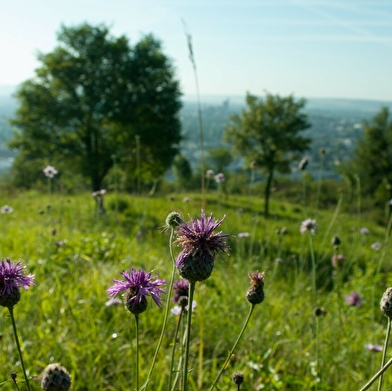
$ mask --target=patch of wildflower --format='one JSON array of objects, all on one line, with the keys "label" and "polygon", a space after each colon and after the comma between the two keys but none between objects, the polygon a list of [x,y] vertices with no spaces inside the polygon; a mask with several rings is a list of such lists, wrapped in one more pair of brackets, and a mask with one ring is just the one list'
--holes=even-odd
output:
[{"label": "patch of wildflower", "polygon": [[381,249],[382,245],[380,242],[376,242],[372,243],[370,247],[374,250],[377,251]]},{"label": "patch of wildflower", "polygon": [[217,183],[221,183],[225,182],[226,179],[224,174],[223,173],[219,173],[215,175],[214,178],[216,182]]}]

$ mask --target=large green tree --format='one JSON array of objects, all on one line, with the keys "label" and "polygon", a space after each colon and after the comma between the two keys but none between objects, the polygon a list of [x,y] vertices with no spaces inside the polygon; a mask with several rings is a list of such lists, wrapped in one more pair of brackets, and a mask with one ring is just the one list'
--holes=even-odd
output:
[{"label": "large green tree", "polygon": [[364,121],[364,125],[363,136],[358,140],[353,153],[353,158],[342,166],[339,170],[346,177],[359,177],[361,184],[361,189],[368,195],[376,195],[380,198],[388,199],[392,199],[392,120],[390,111],[387,107],[383,107],[373,118],[371,121]]},{"label": "large green tree", "polygon": [[240,115],[234,115],[230,118],[230,122],[226,129],[226,139],[233,144],[235,151],[244,158],[246,165],[252,163],[267,174],[267,179],[265,189],[265,216],[269,215],[269,202],[272,182],[275,172],[286,173],[290,172],[290,162],[299,158],[309,147],[311,140],[300,135],[300,133],[311,126],[307,120],[307,116],[302,110],[305,104],[305,99],[295,100],[293,96],[283,97],[267,94],[264,99],[247,93],[246,100],[246,107]]},{"label": "large green tree", "polygon": [[51,162],[70,167],[88,179],[94,191],[100,189],[103,179],[113,164],[113,154],[120,164],[127,165],[130,175],[139,178],[156,179],[165,172],[178,152],[178,144],[181,138],[180,133],[179,111],[181,107],[179,84],[175,77],[173,65],[164,53],[160,42],[151,35],[145,36],[132,48],[124,35],[117,38],[110,35],[109,29],[103,25],[93,26],[83,24],[75,27],[62,26],[58,35],[59,45],[50,53],[37,55],[41,64],[33,78],[24,82],[16,93],[19,107],[12,122],[15,128],[15,134],[9,145],[19,151],[18,168],[23,169],[23,163],[28,164],[35,159],[49,158]]}]

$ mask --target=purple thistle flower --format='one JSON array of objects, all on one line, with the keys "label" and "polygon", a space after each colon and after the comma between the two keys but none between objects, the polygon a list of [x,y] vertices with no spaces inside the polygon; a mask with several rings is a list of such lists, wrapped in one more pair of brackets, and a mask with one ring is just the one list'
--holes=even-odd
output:
[{"label": "purple thistle flower", "polygon": [[303,234],[307,232],[308,231],[313,235],[314,235],[318,227],[317,228],[316,220],[308,219],[306,219],[306,220],[302,222],[300,228],[300,232]]},{"label": "purple thistle flower", "polygon": [[223,173],[219,173],[215,175],[214,178],[216,182],[217,183],[221,183],[225,182],[226,179],[224,174]]},{"label": "purple thistle flower", "polygon": [[5,214],[9,214],[13,213],[14,209],[8,205],[3,205],[5,206],[2,206],[0,210],[1,212],[1,213]]},{"label": "purple thistle flower", "polygon": [[240,238],[245,238],[250,236],[251,235],[247,232],[241,232],[237,234],[237,237]]},{"label": "purple thistle flower", "polygon": [[381,352],[383,349],[384,348],[380,345],[376,344],[367,344],[366,343],[365,348],[371,351],[377,352]]},{"label": "purple thistle flower", "polygon": [[11,294],[13,288],[18,288],[22,287],[27,290],[29,289],[29,286],[35,285],[33,281],[34,279],[34,275],[30,274],[26,276],[24,274],[24,270],[25,268],[20,261],[16,263],[12,262],[7,257],[5,262],[2,258],[0,266],[0,295]]},{"label": "purple thistle flower", "polygon": [[179,280],[174,282],[173,287],[174,293],[173,302],[177,304],[179,301],[180,297],[188,297],[189,293],[189,284],[188,280],[187,280],[183,279],[185,280]]},{"label": "purple thistle flower", "polygon": [[[177,305],[171,309],[171,313],[176,316],[179,316],[183,310],[183,308],[181,306]],[[196,309],[197,303],[196,301],[192,301],[192,310]],[[188,307],[186,305],[184,309],[186,313],[188,309]]]},{"label": "purple thistle flower", "polygon": [[2,260],[0,266],[0,305],[2,306],[11,308],[20,301],[20,288],[22,287],[27,290],[29,289],[29,286],[35,285],[33,281],[34,281],[34,275],[30,274],[26,276],[24,274],[24,270],[25,268],[20,261],[16,263],[12,262],[7,257],[6,261]]},{"label": "purple thistle flower", "polygon": [[211,214],[208,219],[202,209],[200,220],[191,218],[189,223],[184,221],[180,224],[177,233],[176,244],[184,248],[177,257],[176,262],[176,266],[181,276],[191,281],[202,281],[208,278],[211,274],[214,264],[214,260],[217,253],[221,252],[225,252],[228,247],[223,239],[229,236],[229,234],[217,233],[213,231],[220,226],[226,216],[216,222]]},{"label": "purple thistle flower", "polygon": [[356,306],[358,307],[362,305],[362,301],[360,296],[357,292],[353,292],[353,293],[344,296],[344,298],[346,302],[349,306]]},{"label": "purple thistle flower", "polygon": [[151,296],[155,303],[161,308],[161,293],[167,293],[159,287],[165,284],[165,280],[161,279],[152,280],[152,272],[147,273],[142,270],[136,271],[133,267],[130,272],[125,271],[121,273],[125,280],[113,280],[114,284],[106,290],[110,298],[115,298],[120,292],[125,291],[124,298],[126,307],[132,312],[136,314],[144,311],[146,307],[141,311],[137,309],[143,306],[147,296]]},{"label": "purple thistle flower", "polygon": [[43,171],[46,177],[51,178],[52,178],[59,172],[52,166],[48,165],[44,170],[43,168]]},{"label": "purple thistle flower", "polygon": [[382,245],[380,242],[376,242],[372,243],[370,247],[374,250],[377,251],[381,249]]},{"label": "purple thistle flower", "polygon": [[360,233],[363,235],[368,235],[369,233],[369,229],[365,227],[364,227],[360,229]]}]

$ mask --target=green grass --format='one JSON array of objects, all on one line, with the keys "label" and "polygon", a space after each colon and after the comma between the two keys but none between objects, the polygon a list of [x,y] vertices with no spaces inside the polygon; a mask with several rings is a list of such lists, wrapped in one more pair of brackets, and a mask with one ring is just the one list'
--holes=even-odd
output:
[{"label": "green grass", "polygon": [[[363,215],[347,215],[335,206],[330,210],[305,212],[303,206],[271,201],[272,218],[263,219],[263,202],[256,197],[232,196],[221,199],[211,192],[207,198],[206,213],[218,218],[225,214],[222,231],[229,234],[230,257],[218,257],[212,277],[196,286],[195,298],[197,302],[193,322],[189,381],[191,390],[207,390],[224,361],[241,328],[250,307],[244,297],[249,285],[248,272],[265,271],[265,301],[256,307],[245,334],[219,383],[221,390],[235,389],[230,378],[235,371],[243,371],[245,378],[242,390],[358,390],[379,368],[382,354],[364,349],[367,343],[383,345],[387,320],[379,311],[379,301],[386,288],[392,285],[391,249],[385,227],[378,225]],[[170,279],[171,262],[168,244],[169,234],[162,230],[167,213],[179,210],[186,218],[200,216],[201,196],[189,193],[190,202],[184,203],[181,195],[171,202],[168,197],[134,197],[121,194],[119,213],[115,212],[115,194],[105,195],[107,214],[96,216],[94,200],[89,194],[71,196],[45,195],[29,192],[10,196],[0,193],[0,205],[8,204],[14,208],[14,214],[0,214],[0,257],[27,263],[27,272],[35,274],[36,285],[23,294],[14,310],[26,366],[30,376],[37,376],[50,362],[59,362],[69,370],[73,380],[72,390],[118,391],[133,390],[135,358],[134,318],[122,307],[104,306],[108,299],[106,290],[121,271],[131,267],[157,271],[160,278]],[[140,384],[145,380],[158,339],[164,311],[150,304],[147,311],[140,315]],[[10,373],[16,371],[21,384],[23,379],[13,338],[11,322],[7,310],[3,308],[0,323],[2,349],[0,382],[10,380]],[[171,316],[149,389],[155,391],[168,390],[167,383],[176,317]],[[317,266],[317,306],[325,308],[327,315],[314,317],[311,272],[311,256],[308,237],[299,233],[300,223],[307,218],[314,218],[316,212],[319,229],[313,240],[314,254]],[[342,242],[338,252],[344,254],[346,261],[338,277],[334,276],[331,264],[333,235],[338,235]],[[342,297],[354,291],[362,295],[362,307],[349,307]],[[372,250],[369,245],[376,240],[384,244],[379,251]],[[386,388],[392,381],[392,374],[387,371],[383,381]],[[364,237],[358,231],[363,226],[369,227],[370,234]],[[241,232],[249,232],[249,237],[239,238],[234,236]],[[283,227],[287,228],[286,236],[275,233]],[[4,389],[13,389],[10,381],[0,386]],[[32,389],[39,389],[39,383],[32,381]],[[275,258],[281,258],[284,263],[276,263]]]}]

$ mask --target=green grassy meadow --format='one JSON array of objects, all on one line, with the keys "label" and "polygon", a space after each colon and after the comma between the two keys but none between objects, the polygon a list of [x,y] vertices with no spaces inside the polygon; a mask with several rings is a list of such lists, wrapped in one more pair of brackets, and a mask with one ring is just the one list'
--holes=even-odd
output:
[{"label": "green grassy meadow", "polygon": [[[231,378],[234,371],[243,371],[245,380],[241,390],[359,390],[379,368],[382,353],[365,348],[366,344],[383,345],[387,321],[378,308],[382,294],[392,283],[391,247],[386,223],[377,225],[367,214],[343,212],[344,199],[326,210],[271,200],[271,218],[263,219],[263,201],[258,197],[235,196],[223,197],[211,192],[207,197],[205,212],[217,218],[227,215],[220,229],[229,235],[230,257],[218,256],[211,278],[196,285],[191,347],[189,383],[192,391],[208,390],[238,335],[250,307],[245,297],[249,284],[248,272],[265,271],[265,301],[256,306],[244,335],[218,384],[220,390],[236,390]],[[31,192],[21,193],[0,193],[0,205],[10,205],[15,211],[11,214],[0,214],[0,256],[27,264],[26,272],[35,274],[36,285],[24,292],[14,310],[28,376],[38,376],[47,364],[58,361],[72,374],[72,391],[110,391],[133,390],[135,359],[135,328],[133,316],[122,306],[107,306],[108,297],[106,290],[123,270],[135,269],[153,270],[168,281],[172,266],[169,248],[169,232],[163,230],[167,213],[179,210],[187,221],[189,215],[198,219],[202,205],[201,196],[197,194],[181,194],[172,199],[166,196],[105,195],[106,214],[96,214],[94,197],[87,193],[69,196]],[[149,302],[148,309],[141,315],[139,328],[141,384],[148,374],[165,312]],[[13,390],[10,373],[16,371],[23,391],[23,380],[8,311],[1,307],[0,325],[2,352],[0,356],[0,389]],[[174,332],[178,318],[170,314],[167,331],[149,387],[153,391],[168,390],[168,378]],[[335,250],[330,241],[335,234],[342,240],[336,254],[344,254],[345,260],[335,274],[331,262]],[[308,218],[317,219],[318,231],[314,236],[299,233],[301,222]],[[349,306],[343,296],[357,291],[363,301],[361,306]],[[315,304],[312,289],[312,256],[316,264],[317,295]],[[384,377],[385,390],[392,387],[392,369]],[[315,305],[328,311],[325,315],[315,317]],[[375,241],[383,245],[378,251],[370,247]],[[369,228],[369,235],[360,234],[361,227]],[[40,382],[32,380],[32,388],[38,390]],[[190,202],[182,202],[186,195]],[[175,255],[181,250],[174,247]]]}]

